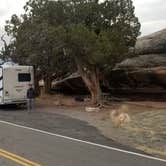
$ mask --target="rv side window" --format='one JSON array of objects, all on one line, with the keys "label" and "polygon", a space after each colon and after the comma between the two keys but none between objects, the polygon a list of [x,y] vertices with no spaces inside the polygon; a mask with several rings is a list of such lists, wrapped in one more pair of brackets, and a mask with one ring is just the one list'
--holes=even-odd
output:
[{"label": "rv side window", "polygon": [[18,81],[21,82],[27,82],[31,81],[31,77],[30,73],[19,73],[18,76]]}]

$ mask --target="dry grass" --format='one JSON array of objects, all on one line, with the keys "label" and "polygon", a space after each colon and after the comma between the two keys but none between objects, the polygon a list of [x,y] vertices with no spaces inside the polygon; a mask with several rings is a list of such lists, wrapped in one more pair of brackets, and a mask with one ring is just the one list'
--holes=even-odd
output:
[{"label": "dry grass", "polygon": [[50,95],[44,95],[46,94],[42,95],[38,100],[38,103],[43,106],[65,106],[70,107],[83,106],[88,104],[89,102],[90,101],[83,102],[79,102],[75,100],[74,96],[67,96],[62,94]]},{"label": "dry grass", "polygon": [[[144,151],[147,153],[154,155],[158,157],[166,158],[166,109],[157,108],[157,106],[153,108],[154,107],[149,107],[136,105],[132,104],[133,105],[127,104],[121,104],[123,105],[119,105],[115,108],[111,108],[110,115],[107,114],[107,116],[110,116],[111,121],[111,125],[114,126],[119,122],[118,116],[122,113],[122,114],[126,113],[129,115],[130,119],[129,123],[124,123],[124,125],[121,125],[120,128],[116,126],[116,129],[114,130],[114,134],[117,134],[116,137],[119,138],[119,141],[127,144],[136,148]],[[117,111],[116,116],[112,116],[112,112],[114,109],[115,113]],[[110,129],[113,130],[113,128]],[[156,105],[158,104],[157,102]],[[108,121],[106,118],[105,119]],[[111,139],[111,134],[110,137]]]},{"label": "dry grass", "polygon": [[124,128],[126,131],[134,141],[137,146],[138,144],[139,149],[143,150],[151,154],[155,154],[164,156],[166,159],[166,110],[155,110],[153,111],[147,111],[136,114],[132,117],[132,121],[131,123],[126,125]]},{"label": "dry grass", "polygon": [[164,151],[161,149],[156,149],[145,146],[141,145],[143,146],[139,146],[138,144],[137,149],[138,149],[143,151],[147,153],[148,154],[150,154],[161,157],[166,157],[166,148]]},{"label": "dry grass", "polygon": [[[86,113],[87,119],[88,121],[89,116],[92,116],[93,122],[92,124],[95,124],[104,134],[106,136],[117,141],[117,140],[121,143],[128,145],[133,146],[146,152],[153,155],[160,156],[166,159],[166,109],[163,109],[166,104],[163,103],[151,102],[148,104],[152,107],[146,107],[145,102],[143,106],[141,101],[137,105],[133,104],[117,103],[112,104],[108,107],[97,113],[93,112],[93,114]],[[72,106],[72,111],[75,106],[82,112],[85,112],[85,106],[83,102],[78,102],[74,101],[74,98],[66,96],[60,95],[55,95],[53,96],[44,96],[39,99],[41,105],[58,106],[66,106],[67,110],[70,110],[68,106]],[[110,119],[110,112],[113,110],[118,110],[119,114],[127,113],[130,118],[130,123],[126,123],[119,128],[113,127],[113,123]],[[82,114],[79,114],[80,118],[82,118]],[[153,108],[152,104],[155,106]],[[161,107],[159,107],[162,106],[162,110]]]}]

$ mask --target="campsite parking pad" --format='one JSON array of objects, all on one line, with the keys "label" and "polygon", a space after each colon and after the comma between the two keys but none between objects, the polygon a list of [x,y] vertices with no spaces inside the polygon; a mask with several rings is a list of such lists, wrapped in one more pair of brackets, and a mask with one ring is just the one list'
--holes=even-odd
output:
[{"label": "campsite parking pad", "polygon": [[[67,139],[27,129],[0,122],[0,148],[4,149],[8,151],[45,166],[71,166],[99,166],[103,165],[106,166],[110,165],[117,166],[123,165],[132,166],[145,166],[164,166],[165,162],[158,161],[151,159],[146,158],[117,151],[96,146]],[[68,117],[63,115],[47,113],[38,111],[29,114],[25,111],[19,110],[0,110],[0,120],[5,121],[38,129],[70,137],[101,144],[123,149],[128,150],[133,150],[133,149],[120,145],[111,140],[106,138],[100,134],[98,130],[84,122],[74,119]]]}]

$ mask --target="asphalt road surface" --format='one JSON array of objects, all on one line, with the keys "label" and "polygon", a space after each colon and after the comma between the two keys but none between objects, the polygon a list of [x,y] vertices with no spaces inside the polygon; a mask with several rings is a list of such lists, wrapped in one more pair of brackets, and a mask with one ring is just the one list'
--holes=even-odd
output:
[{"label": "asphalt road surface", "polygon": [[[12,166],[13,161],[13,166],[17,165],[32,166],[89,166],[166,166],[166,160],[161,161],[154,158],[151,158],[146,156],[119,150],[107,147],[108,146],[101,146],[97,144],[92,144],[88,142],[77,140],[70,138],[33,129],[10,124],[0,121],[0,163],[5,161],[11,164],[8,165]],[[8,166],[7,164],[3,166]]]}]

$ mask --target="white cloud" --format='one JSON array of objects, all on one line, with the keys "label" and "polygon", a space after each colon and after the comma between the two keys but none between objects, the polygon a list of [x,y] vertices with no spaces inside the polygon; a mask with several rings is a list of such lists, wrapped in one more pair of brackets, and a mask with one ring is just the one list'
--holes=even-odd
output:
[{"label": "white cloud", "polygon": [[[19,14],[23,13],[24,9],[23,11],[23,6],[24,6],[27,0],[0,0],[0,36],[1,36],[5,33],[4,30],[5,21],[10,19],[13,14],[21,15]],[[0,40],[0,47],[2,46],[2,42]]]},{"label": "white cloud", "polygon": [[24,3],[28,0],[0,0],[0,24],[3,25],[4,25],[6,20],[10,19],[11,15],[15,14],[19,14],[18,15],[23,12],[23,6],[26,4]]},{"label": "white cloud", "polygon": [[164,0],[133,0],[135,7],[135,11],[137,18],[138,16],[142,26],[141,29],[142,35],[146,35],[156,31],[160,30],[164,28],[166,28],[166,17],[165,13],[166,7],[166,1]]},{"label": "white cloud", "polygon": [[[3,35],[4,31],[1,26],[0,28],[0,37]],[[1,40],[0,41],[0,48],[1,48],[3,44]]]},{"label": "white cloud", "polygon": [[143,31],[142,35],[146,35],[152,33],[163,29],[166,28],[166,20],[153,20],[155,21],[151,21],[142,23],[142,27]]}]

